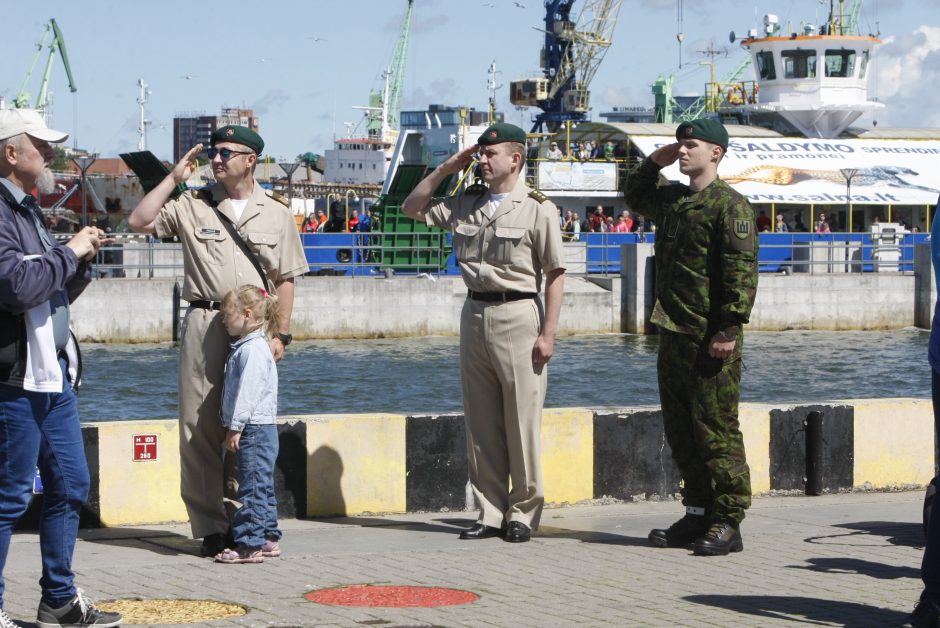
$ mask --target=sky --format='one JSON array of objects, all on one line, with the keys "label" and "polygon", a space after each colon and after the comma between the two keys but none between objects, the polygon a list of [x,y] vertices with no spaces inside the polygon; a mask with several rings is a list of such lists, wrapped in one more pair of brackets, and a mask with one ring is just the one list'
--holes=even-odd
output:
[{"label": "sky", "polygon": [[[69,145],[110,157],[138,147],[138,78],[149,84],[147,148],[166,160],[172,158],[172,119],[184,112],[217,114],[222,107],[253,107],[269,154],[280,160],[310,151],[321,154],[348,131],[346,123],[359,124],[364,113],[352,107],[367,104],[370,90],[381,88],[381,74],[392,59],[407,0],[309,0],[197,2],[172,0],[155,3],[102,0],[49,0],[27,3],[0,0],[4,16],[4,58],[0,68],[0,95],[9,101],[18,93],[48,19],[55,18],[63,33],[77,91],[71,94],[61,60],[55,59],[50,82],[53,94],[52,127],[72,134]],[[710,74],[702,51],[711,47],[722,53],[715,61],[716,79],[727,75],[746,54],[740,45],[729,43],[728,34],[759,26],[765,12],[779,15],[781,23],[825,22],[829,0],[683,0],[681,68],[678,39],[678,0],[623,0],[611,46],[592,83],[592,120],[615,106],[652,106],[650,84],[660,75],[675,75],[675,95],[701,94]],[[544,13],[542,0],[416,0],[402,96],[402,110],[421,109],[432,103],[487,108],[487,70],[494,61],[498,72],[497,105],[509,121],[529,129],[534,109],[519,110],[509,103],[509,81],[538,75]],[[864,33],[880,33],[884,43],[877,51],[870,93],[887,107],[858,121],[861,126],[923,126],[940,126],[940,0],[865,0],[860,21]],[[26,88],[35,98],[48,52],[44,50]],[[584,2],[577,0],[571,13],[576,16]]]}]

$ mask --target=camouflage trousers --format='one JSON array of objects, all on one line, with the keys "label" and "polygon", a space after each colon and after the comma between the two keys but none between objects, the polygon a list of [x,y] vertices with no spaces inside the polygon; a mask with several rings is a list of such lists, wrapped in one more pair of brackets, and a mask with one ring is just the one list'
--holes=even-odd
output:
[{"label": "camouflage trousers", "polygon": [[734,355],[726,361],[710,357],[708,353],[708,338],[661,330],[658,360],[658,378],[665,434],[683,481],[681,492],[684,506],[704,508],[710,519],[741,522],[751,502],[750,476],[738,419],[739,391],[743,335],[739,334]]}]

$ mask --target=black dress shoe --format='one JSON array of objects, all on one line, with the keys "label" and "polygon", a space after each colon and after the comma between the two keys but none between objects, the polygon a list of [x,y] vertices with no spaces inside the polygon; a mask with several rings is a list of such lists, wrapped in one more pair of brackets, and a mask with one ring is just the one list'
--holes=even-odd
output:
[{"label": "black dress shoe", "polygon": [[470,540],[490,538],[500,536],[503,534],[503,529],[495,527],[488,526],[480,522],[476,522],[472,527],[461,532],[458,538],[465,540]]},{"label": "black dress shoe", "polygon": [[705,535],[695,541],[693,545],[693,554],[703,556],[724,556],[731,552],[743,552],[743,541],[737,525],[730,521],[720,521],[712,523]]},{"label": "black dress shoe", "polygon": [[510,522],[504,537],[505,541],[513,543],[529,542],[531,535],[531,529],[523,523],[515,521]]},{"label": "black dress shoe", "polygon": [[206,557],[212,557],[226,549],[226,535],[222,533],[212,533],[203,538],[202,544],[200,550],[200,555]]},{"label": "black dress shoe", "polygon": [[675,522],[668,529],[653,529],[647,537],[654,546],[674,548],[688,546],[701,537],[708,531],[708,520],[705,516],[686,514],[683,518]]}]

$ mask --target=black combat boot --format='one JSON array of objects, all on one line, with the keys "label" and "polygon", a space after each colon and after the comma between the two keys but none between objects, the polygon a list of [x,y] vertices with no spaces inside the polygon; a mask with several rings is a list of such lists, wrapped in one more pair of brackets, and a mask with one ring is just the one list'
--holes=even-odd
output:
[{"label": "black combat boot", "polygon": [[935,628],[940,627],[940,607],[927,596],[926,592],[924,592],[911,615],[907,617],[904,624],[902,624],[902,628]]},{"label": "black combat boot", "polygon": [[703,556],[724,556],[731,552],[743,552],[743,542],[737,523],[726,520],[712,523],[707,532],[693,543],[693,554]]},{"label": "black combat boot", "polygon": [[702,536],[708,529],[708,519],[703,515],[695,515],[687,513],[684,517],[673,524],[667,529],[654,529],[649,533],[648,538],[651,543],[658,547],[686,547]]}]

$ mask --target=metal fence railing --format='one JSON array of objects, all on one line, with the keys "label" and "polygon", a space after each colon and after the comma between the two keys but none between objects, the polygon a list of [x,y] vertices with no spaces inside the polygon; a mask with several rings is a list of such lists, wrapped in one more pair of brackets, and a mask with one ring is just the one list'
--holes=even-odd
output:
[{"label": "metal fence railing", "polygon": [[[451,238],[449,233],[436,231],[428,233],[369,233],[303,234],[302,239],[310,275],[381,276],[396,273],[460,274],[451,249]],[[833,273],[884,272],[913,273],[915,246],[929,241],[929,234],[917,233],[890,238],[877,237],[867,233],[761,233],[760,237],[759,268],[763,273]],[[141,278],[178,277],[183,274],[183,257],[181,245],[176,242],[164,242],[143,236],[118,234],[115,243],[100,250],[95,263],[96,276]],[[619,275],[621,270],[621,248],[622,244],[655,243],[655,233],[581,233],[576,241],[565,242],[565,261],[570,275]]]}]

